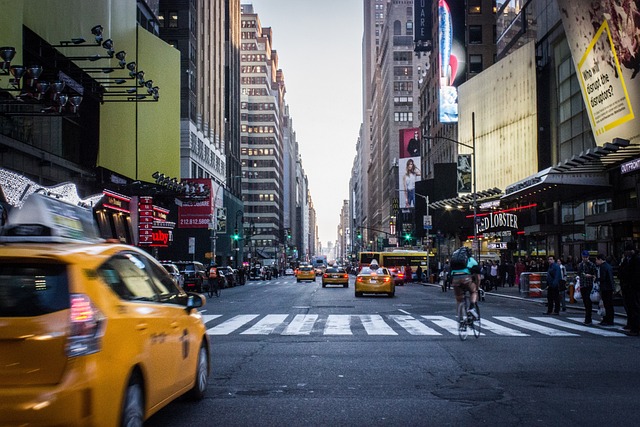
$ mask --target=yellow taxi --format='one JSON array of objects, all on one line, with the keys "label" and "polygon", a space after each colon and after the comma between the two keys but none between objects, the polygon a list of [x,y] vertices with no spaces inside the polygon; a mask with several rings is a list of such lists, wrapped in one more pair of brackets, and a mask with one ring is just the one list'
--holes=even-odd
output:
[{"label": "yellow taxi", "polygon": [[297,282],[301,282],[303,280],[310,280],[315,282],[316,280],[316,275],[314,270],[312,266],[310,265],[302,265],[296,270],[295,274],[297,281]]},{"label": "yellow taxi", "polygon": [[348,287],[349,279],[348,273],[341,267],[328,267],[322,276],[322,287],[324,288],[328,285],[341,285],[346,288]]},{"label": "yellow taxi", "polygon": [[186,393],[196,400],[204,396],[209,376],[210,343],[199,309],[205,301],[202,295],[182,291],[158,262],[142,250],[127,245],[107,243],[99,239],[91,211],[35,193],[29,197],[21,209],[14,208],[0,236],[0,425],[112,426],[121,425],[138,425],[176,398]]},{"label": "yellow taxi", "polygon": [[382,293],[392,297],[395,295],[395,283],[388,269],[372,262],[370,266],[363,267],[359,274],[356,276],[355,285],[355,296],[360,297],[366,293],[378,294]]}]

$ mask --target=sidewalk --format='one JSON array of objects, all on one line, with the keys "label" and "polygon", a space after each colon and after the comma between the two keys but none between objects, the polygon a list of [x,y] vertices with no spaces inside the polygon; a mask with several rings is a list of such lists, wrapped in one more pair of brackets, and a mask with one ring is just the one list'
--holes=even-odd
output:
[{"label": "sidewalk", "polygon": [[[541,297],[530,297],[525,293],[521,293],[518,286],[507,287],[500,287],[496,290],[485,292],[485,299],[489,299],[495,297],[515,299],[531,303],[538,304],[543,307],[546,307],[547,300],[546,296],[546,292],[543,291]],[[582,301],[577,301],[574,303],[570,303],[569,299],[568,290],[566,293],[566,304],[567,312],[572,311],[584,311],[585,309]],[[617,301],[614,298],[614,312],[616,318],[627,318],[623,305],[615,305]],[[421,284],[425,286],[435,287],[441,289],[440,283],[435,284],[423,282]],[[594,304],[593,315],[595,319],[599,319],[597,314],[598,304]],[[451,288],[448,292],[452,292]]]}]

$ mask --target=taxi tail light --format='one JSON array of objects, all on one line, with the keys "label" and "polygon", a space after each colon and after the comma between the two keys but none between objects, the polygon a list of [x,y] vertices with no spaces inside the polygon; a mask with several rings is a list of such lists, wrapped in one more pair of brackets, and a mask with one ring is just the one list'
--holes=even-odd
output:
[{"label": "taxi tail light", "polygon": [[327,278],[330,276],[326,273],[324,273],[323,276],[323,278]]},{"label": "taxi tail light", "polygon": [[82,356],[95,353],[100,351],[102,338],[104,336],[105,322],[105,316],[94,305],[89,297],[83,294],[70,294],[70,331],[66,349],[67,357],[73,357]]},{"label": "taxi tail light", "polygon": [[345,278],[348,278],[348,274],[345,274],[341,277]]},{"label": "taxi tail light", "polygon": [[386,282],[388,282],[392,279],[389,277],[384,277],[383,281]]},{"label": "taxi tail light", "polygon": [[361,277],[357,277],[356,280],[358,282],[363,282],[363,278]]},{"label": "taxi tail light", "polygon": [[404,277],[404,273],[397,273],[397,275],[399,279],[403,279]]}]

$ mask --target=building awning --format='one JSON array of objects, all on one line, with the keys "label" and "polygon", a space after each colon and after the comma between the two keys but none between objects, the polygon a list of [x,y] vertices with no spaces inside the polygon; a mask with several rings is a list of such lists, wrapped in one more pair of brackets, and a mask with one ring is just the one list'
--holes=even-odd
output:
[{"label": "building awning", "polygon": [[583,196],[588,193],[595,193],[600,190],[612,188],[609,182],[608,174],[604,172],[558,172],[555,168],[550,167],[507,187],[504,194],[501,198],[502,201],[516,201],[521,199],[529,201],[544,201],[572,200]]},{"label": "building awning", "polygon": [[589,194],[596,193],[601,190],[610,189],[611,185],[609,181],[608,172],[614,168],[631,159],[640,156],[640,144],[630,144],[630,140],[615,138],[612,143],[607,143],[600,147],[594,147],[526,178],[507,187],[501,200],[509,202],[525,199],[529,201],[554,200],[574,200]]},{"label": "building awning", "polygon": [[[444,209],[455,208],[460,205],[471,205],[473,202],[473,193],[451,198],[437,201],[429,204],[429,209]],[[501,189],[495,188],[482,191],[476,193],[476,204],[479,205],[485,201],[498,198],[502,193]]]}]

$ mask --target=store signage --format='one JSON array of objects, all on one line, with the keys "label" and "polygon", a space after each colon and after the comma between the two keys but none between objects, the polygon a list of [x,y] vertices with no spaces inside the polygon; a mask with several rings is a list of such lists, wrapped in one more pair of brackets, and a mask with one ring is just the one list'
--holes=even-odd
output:
[{"label": "store signage", "polygon": [[634,159],[634,160],[624,163],[621,166],[621,174],[624,174],[640,170],[640,159]]},{"label": "store signage", "polygon": [[151,246],[158,247],[168,247],[168,242],[169,244],[171,232],[166,230],[158,229],[154,229],[152,233],[152,241]]},{"label": "store signage", "polygon": [[487,243],[487,248],[489,249],[498,250],[502,250],[507,249],[507,242],[495,242],[491,243]]},{"label": "store signage", "polygon": [[507,228],[518,229],[518,220],[517,215],[509,213],[503,212],[497,213],[490,213],[489,215],[479,218],[479,222],[477,226],[477,233],[479,234],[483,232],[491,229],[502,228]]},{"label": "store signage", "polygon": [[126,213],[130,213],[130,198],[119,194],[105,190],[103,191],[104,197],[103,202],[103,206],[107,208]]},{"label": "store signage", "polygon": [[182,204],[178,209],[178,228],[207,228],[210,226],[214,203],[213,204],[212,183],[212,179],[195,178],[191,179],[184,179],[181,181],[199,187],[201,193],[209,189],[210,196],[204,199],[191,200],[185,199]]},{"label": "store signage", "polygon": [[505,195],[507,195],[526,188],[531,187],[541,182],[542,178],[538,176],[534,176],[527,179],[519,182],[507,187],[505,190]]},{"label": "store signage", "polygon": [[153,242],[153,210],[152,197],[140,197],[139,200],[139,245],[151,245]]}]

